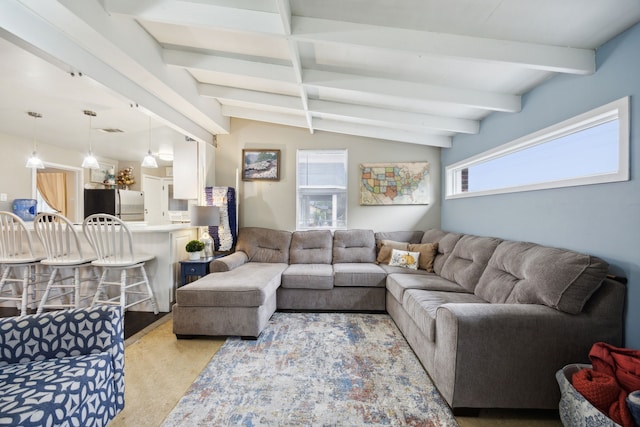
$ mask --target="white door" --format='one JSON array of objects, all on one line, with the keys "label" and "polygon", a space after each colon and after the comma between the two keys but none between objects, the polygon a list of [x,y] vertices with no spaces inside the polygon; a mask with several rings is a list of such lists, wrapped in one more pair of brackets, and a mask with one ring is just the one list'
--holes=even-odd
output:
[{"label": "white door", "polygon": [[162,224],[165,222],[165,218],[162,216],[167,214],[162,208],[163,193],[162,186],[162,179],[158,177],[146,175],[143,175],[142,189],[144,193],[144,217],[146,222],[151,225]]}]

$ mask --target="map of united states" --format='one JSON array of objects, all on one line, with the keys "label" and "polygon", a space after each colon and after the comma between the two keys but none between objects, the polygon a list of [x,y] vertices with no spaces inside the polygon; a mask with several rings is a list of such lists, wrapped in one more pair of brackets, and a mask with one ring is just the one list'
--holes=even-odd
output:
[{"label": "map of united states", "polygon": [[361,204],[404,204],[425,203],[424,198],[427,197],[426,190],[426,179],[429,169],[428,163],[400,163],[391,165],[361,165]]}]

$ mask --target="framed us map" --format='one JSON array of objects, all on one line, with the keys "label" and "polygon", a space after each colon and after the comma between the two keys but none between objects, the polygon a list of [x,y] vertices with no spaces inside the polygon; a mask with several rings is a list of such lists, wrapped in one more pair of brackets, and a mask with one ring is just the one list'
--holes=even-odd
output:
[{"label": "framed us map", "polygon": [[429,162],[401,162],[399,163],[383,163],[361,164],[360,169],[361,178],[360,183],[360,205],[402,205],[429,204]]}]

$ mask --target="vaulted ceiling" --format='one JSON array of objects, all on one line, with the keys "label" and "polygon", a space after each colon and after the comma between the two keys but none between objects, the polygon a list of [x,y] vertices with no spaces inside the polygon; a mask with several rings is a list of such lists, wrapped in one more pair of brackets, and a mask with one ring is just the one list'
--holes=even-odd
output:
[{"label": "vaulted ceiling", "polygon": [[124,111],[136,104],[163,123],[192,138],[212,142],[213,135],[230,133],[230,118],[235,117],[306,128],[311,132],[322,131],[449,148],[453,134],[479,132],[481,120],[494,111],[516,113],[522,109],[522,95],[548,78],[560,74],[588,75],[596,72],[595,51],[603,43],[640,21],[640,6],[637,0],[547,0],[525,1],[480,0],[6,0],[0,2],[1,36],[70,74],[81,73],[118,94]]}]

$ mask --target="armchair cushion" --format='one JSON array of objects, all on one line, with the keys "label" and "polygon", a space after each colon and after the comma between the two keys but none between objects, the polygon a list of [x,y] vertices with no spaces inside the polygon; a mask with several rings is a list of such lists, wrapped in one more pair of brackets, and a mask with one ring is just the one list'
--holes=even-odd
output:
[{"label": "armchair cushion", "polygon": [[[33,315],[0,319],[0,413],[18,417],[22,421],[8,423],[12,425],[48,425],[43,420],[53,419],[51,425],[106,425],[124,406],[124,340],[121,307],[97,306],[95,307],[49,312]],[[55,402],[47,401],[49,394],[41,394],[44,386],[48,390],[56,386]],[[22,399],[38,399],[35,406],[15,405]],[[19,380],[19,389],[14,383]],[[33,381],[24,381],[30,377]]]}]

